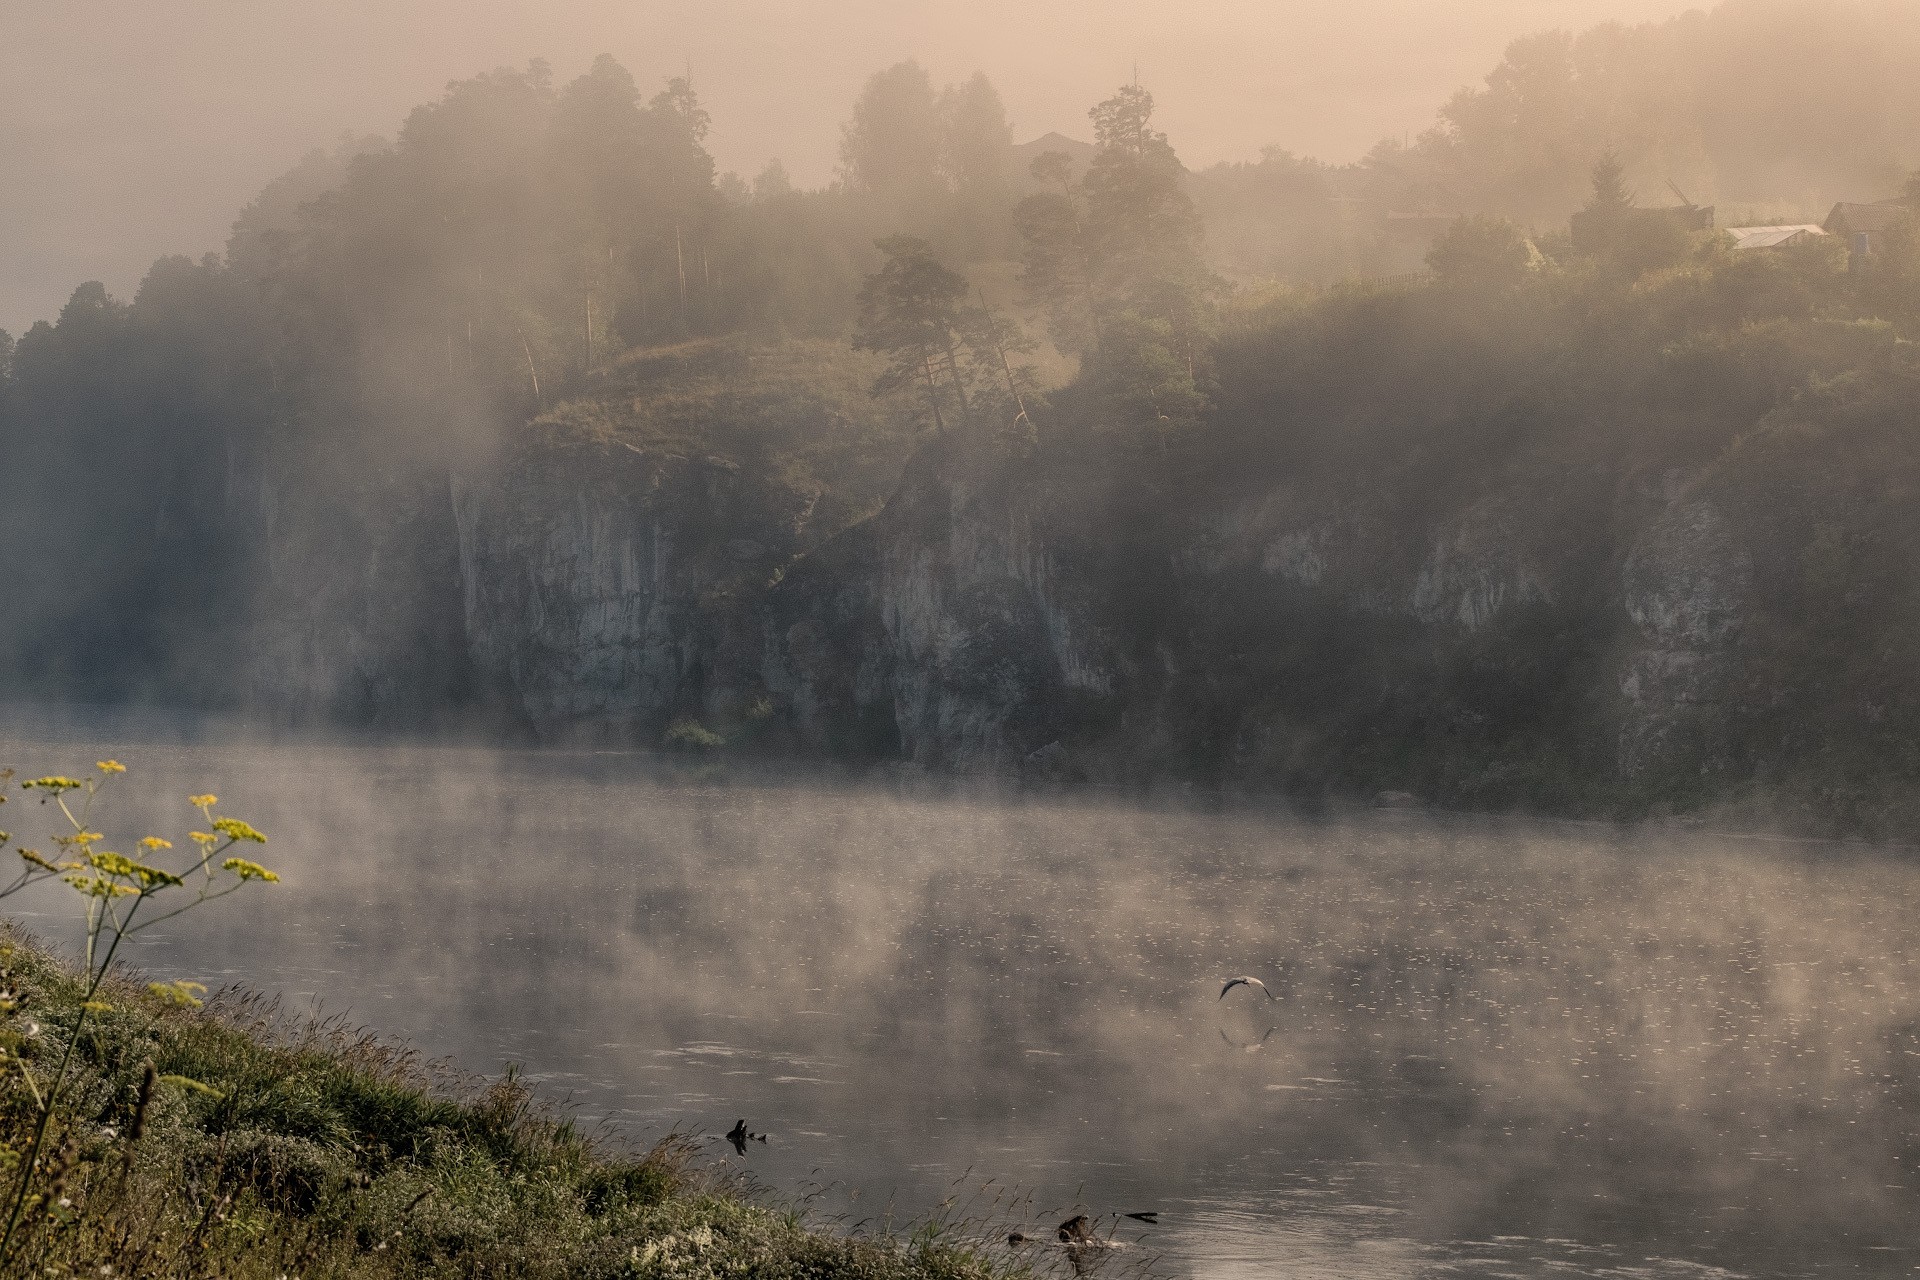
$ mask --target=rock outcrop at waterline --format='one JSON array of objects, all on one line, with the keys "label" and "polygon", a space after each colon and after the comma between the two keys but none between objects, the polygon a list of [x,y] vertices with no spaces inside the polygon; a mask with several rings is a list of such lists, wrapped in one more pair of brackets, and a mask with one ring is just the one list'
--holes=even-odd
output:
[{"label": "rock outcrop at waterline", "polygon": [[264,593],[246,648],[247,700],[284,720],[433,726],[484,707],[489,725],[556,743],[661,744],[671,725],[693,722],[733,750],[852,765],[1129,783],[1188,781],[1317,797],[1401,792],[1460,807],[1627,813],[1686,809],[1763,790],[1836,814],[1867,813],[1911,778],[1920,683],[1900,656],[1920,633],[1914,508],[1920,477],[1896,412],[1768,426],[1720,455],[1683,463],[1537,459],[1446,483],[1421,473],[1349,477],[1232,463],[1232,447],[1090,461],[1087,443],[935,440],[907,461],[890,498],[863,517],[787,464],[637,444],[614,433],[533,433],[503,457],[332,505],[292,499],[262,478],[263,545],[288,589]]},{"label": "rock outcrop at waterline", "polygon": [[488,686],[506,690],[534,730],[545,739],[619,741],[653,737],[668,711],[705,704],[710,678],[738,669],[751,648],[750,604],[775,571],[803,550],[816,494],[781,485],[732,464],[651,456],[615,442],[576,445],[524,452],[492,475],[451,477],[450,494],[468,658]]}]

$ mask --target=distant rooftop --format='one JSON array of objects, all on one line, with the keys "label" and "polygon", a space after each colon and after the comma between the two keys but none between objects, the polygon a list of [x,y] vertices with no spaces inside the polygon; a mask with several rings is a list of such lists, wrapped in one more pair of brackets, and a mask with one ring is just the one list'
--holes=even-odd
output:
[{"label": "distant rooftop", "polygon": [[1028,142],[1014,145],[1012,149],[1017,155],[1028,161],[1048,152],[1062,152],[1078,164],[1086,164],[1097,151],[1093,144],[1068,137],[1056,131],[1048,133]]},{"label": "distant rooftop", "polygon": [[1057,152],[1066,155],[1070,162],[1070,172],[1076,175],[1084,172],[1096,152],[1093,144],[1068,137],[1055,131],[1010,148],[1009,154],[1012,171],[1022,179],[1029,179],[1030,167],[1040,156],[1049,152]]},{"label": "distant rooftop", "polygon": [[1811,224],[1778,225],[1726,228],[1727,233],[1734,238],[1736,248],[1743,250],[1767,249],[1800,242],[1829,234],[1823,227]]},{"label": "distant rooftop", "polygon": [[1904,202],[1891,202],[1855,203],[1843,202],[1835,205],[1824,225],[1830,233],[1847,235],[1862,232],[1878,233],[1888,231],[1915,210]]}]

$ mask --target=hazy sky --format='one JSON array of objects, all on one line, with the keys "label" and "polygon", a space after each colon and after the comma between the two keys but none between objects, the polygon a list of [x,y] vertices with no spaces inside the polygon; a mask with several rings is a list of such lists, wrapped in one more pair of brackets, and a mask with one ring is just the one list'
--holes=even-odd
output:
[{"label": "hazy sky", "polygon": [[883,65],[916,56],[943,82],[983,69],[1002,90],[1021,141],[1051,130],[1087,136],[1086,108],[1131,76],[1134,64],[1161,104],[1161,120],[1189,165],[1253,156],[1269,142],[1331,159],[1353,158],[1380,137],[1424,128],[1447,93],[1489,71],[1510,38],[1541,28],[1666,17],[1699,5],[1677,0],[1345,0],[838,0],[810,5],[764,0],[55,0],[0,0],[0,326],[14,331],[55,312],[76,283],[94,277],[127,295],[156,255],[218,249],[235,212],[271,177],[344,132],[390,134],[411,107],[436,96],[448,80],[543,55],[564,81],[604,50],[621,59],[649,89],[688,64],[716,122],[710,142],[722,168],[749,174],[777,155],[802,184],[830,176],[840,123],[865,77]]}]

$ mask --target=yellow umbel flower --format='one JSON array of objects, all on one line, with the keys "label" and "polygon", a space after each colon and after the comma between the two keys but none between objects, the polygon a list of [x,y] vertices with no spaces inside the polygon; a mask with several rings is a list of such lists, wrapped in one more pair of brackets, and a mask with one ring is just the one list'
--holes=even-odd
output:
[{"label": "yellow umbel flower", "polygon": [[235,873],[242,881],[257,879],[269,882],[278,882],[280,878],[276,873],[254,862],[236,857],[226,859],[222,865],[222,869]]},{"label": "yellow umbel flower", "polygon": [[244,840],[263,844],[267,842],[265,835],[241,819],[223,817],[215,820],[213,824],[215,830],[233,840]]}]

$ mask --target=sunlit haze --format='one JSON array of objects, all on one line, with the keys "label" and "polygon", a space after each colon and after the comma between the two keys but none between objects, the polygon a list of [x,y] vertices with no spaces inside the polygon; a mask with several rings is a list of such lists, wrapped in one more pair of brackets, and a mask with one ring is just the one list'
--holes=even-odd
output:
[{"label": "sunlit haze", "polygon": [[1190,165],[1253,157],[1268,144],[1335,161],[1352,159],[1381,138],[1425,129],[1449,92],[1486,74],[1511,38],[1546,28],[1665,18],[1693,7],[1680,0],[1370,0],[1334,6],[1294,0],[1204,0],[1183,4],[989,0],[797,5],[758,0],[640,2],[636,0],[403,0],[312,5],[238,0],[60,5],[0,0],[0,327],[15,331],[54,314],[76,283],[95,278],[125,296],[157,255],[218,250],[238,208],[306,151],[349,133],[391,135],[408,112],[452,79],[544,56],[564,82],[604,51],[622,60],[648,90],[688,67],[716,122],[709,144],[721,169],[750,174],[777,156],[802,185],[831,178],[840,124],[865,78],[881,66],[916,57],[942,82],[985,70],[1001,91],[1020,142],[1052,130],[1086,138],[1088,106],[1137,73],[1161,100],[1160,120]]},{"label": "sunlit haze", "polygon": [[0,1275],[179,1280],[800,1276],[826,1280],[1439,1280],[1826,1280],[1920,1268],[1920,0],[857,0],[814,8],[762,0],[0,0],[0,926]]}]

